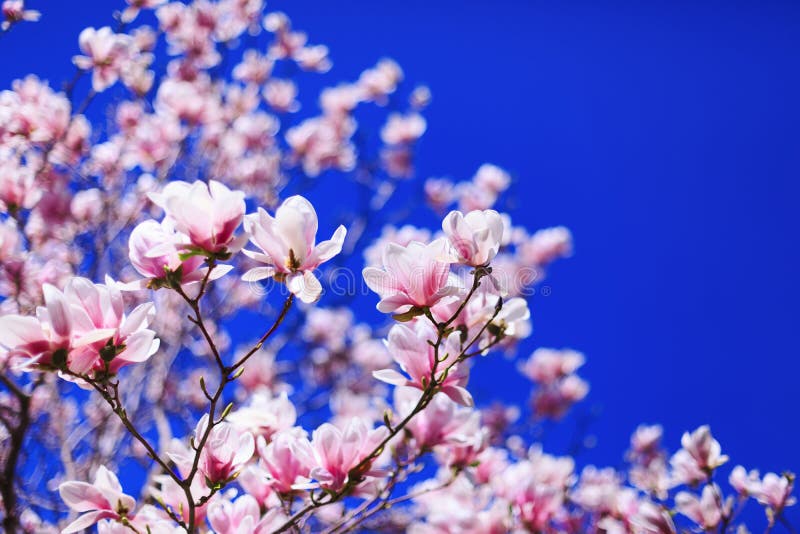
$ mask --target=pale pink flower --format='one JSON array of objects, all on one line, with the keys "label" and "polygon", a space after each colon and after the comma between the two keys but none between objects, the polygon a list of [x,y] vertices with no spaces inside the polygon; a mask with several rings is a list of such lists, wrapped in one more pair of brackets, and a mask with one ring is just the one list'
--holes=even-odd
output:
[{"label": "pale pink flower", "polygon": [[297,415],[295,407],[289,400],[286,391],[278,396],[273,397],[263,392],[256,392],[250,399],[248,404],[234,411],[229,415],[228,420],[235,427],[241,431],[251,433],[255,436],[263,436],[268,442],[276,432],[291,428],[295,423]]},{"label": "pale pink flower", "polygon": [[[478,413],[456,403],[445,394],[441,393],[435,395],[426,408],[412,418],[406,427],[413,437],[418,451],[449,443],[454,443],[462,439],[460,431],[471,417]],[[400,386],[394,390],[394,409],[401,420],[410,414],[421,398],[422,392],[416,388]]]},{"label": "pale pink flower", "polygon": [[569,375],[550,386],[538,389],[535,393],[533,399],[533,407],[535,414],[539,417],[546,417],[556,419],[560,418],[577,402],[583,399],[588,394],[589,386],[586,382],[576,375]]},{"label": "pale pink flower", "polygon": [[663,433],[663,428],[659,425],[640,425],[631,436],[631,452],[640,458],[651,458],[659,452],[659,447]]},{"label": "pale pink flower", "polygon": [[261,208],[254,214],[245,216],[245,228],[250,236],[250,240],[261,252],[242,251],[250,258],[267,266],[251,269],[242,276],[245,281],[256,281],[271,277],[284,281],[291,292],[307,303],[316,302],[321,296],[322,288],[313,270],[339,253],[346,235],[345,226],[339,226],[330,240],[316,244],[316,235],[318,228],[317,214],[310,202],[301,196],[292,196],[284,201],[278,208],[274,218]]},{"label": "pale pink flower", "polygon": [[362,91],[365,100],[374,101],[380,104],[385,104],[387,100],[387,96],[394,92],[403,78],[403,72],[397,63],[390,59],[381,59],[374,68],[364,71],[359,78],[358,85]]},{"label": "pale pink flower", "polygon": [[[455,331],[446,338],[439,348],[438,353],[429,342],[436,342],[437,332],[428,321],[416,321],[411,327],[401,324],[395,324],[389,332],[387,346],[394,360],[408,376],[407,377],[393,369],[384,369],[373,372],[373,376],[379,380],[398,386],[411,386],[424,391],[435,375],[439,390],[455,402],[465,406],[473,406],[473,398],[465,387],[468,383],[469,369],[465,364],[456,362],[461,353],[460,333]],[[444,378],[444,370],[450,368]]]},{"label": "pale pink flower", "polygon": [[720,489],[715,485],[706,485],[703,489],[700,499],[694,494],[687,492],[679,492],[675,497],[675,507],[679,513],[683,514],[696,523],[705,530],[710,531],[716,528],[722,520],[723,516],[727,511],[720,508],[718,493]]},{"label": "pale pink flower", "polygon": [[304,431],[297,432],[298,429],[292,429],[275,434],[268,445],[262,437],[258,439],[258,452],[263,466],[269,474],[267,482],[276,492],[285,495],[290,495],[299,490],[307,489],[310,483],[309,474],[316,462],[313,451]]},{"label": "pale pink flower", "polygon": [[330,87],[323,89],[320,95],[320,106],[327,114],[342,115],[346,115],[353,111],[361,100],[362,94],[358,86],[351,84],[341,84],[334,87]]},{"label": "pale pink flower", "polygon": [[424,133],[426,129],[426,122],[424,118],[417,113],[413,113],[405,115],[397,113],[391,113],[388,118],[386,123],[381,130],[381,138],[386,145],[395,145],[412,144],[418,140]]},{"label": "pale pink flower", "polygon": [[217,534],[257,534],[265,531],[257,527],[262,515],[259,506],[255,498],[245,494],[236,499],[233,503],[224,499],[215,502],[209,506],[207,515],[209,523]]},{"label": "pale pink flower", "polygon": [[486,265],[495,257],[500,247],[504,229],[503,221],[499,213],[493,210],[471,211],[465,215],[458,211],[451,211],[442,222],[442,228],[450,244],[453,248],[458,261],[475,267]]},{"label": "pale pink flower", "polygon": [[778,475],[774,473],[766,473],[763,478],[755,495],[759,503],[772,509],[776,513],[780,513],[785,507],[794,505],[797,499],[791,496],[794,484],[794,474],[790,473],[786,473],[782,475]]},{"label": "pale pink flower", "polygon": [[271,79],[265,85],[263,92],[263,96],[268,105],[274,110],[282,113],[295,112],[300,109],[300,105],[296,100],[298,90],[296,84],[290,80],[276,79]]},{"label": "pale pink flower", "polygon": [[688,484],[694,484],[708,477],[712,471],[728,461],[728,456],[721,454],[721,447],[719,443],[711,434],[709,426],[705,425],[700,427],[691,433],[687,432],[683,434],[681,441],[682,449],[675,453],[671,460],[676,477],[682,482]]},{"label": "pale pink flower", "polygon": [[757,495],[761,487],[761,481],[757,470],[752,470],[748,473],[743,466],[736,466],[731,472],[729,476],[729,483],[737,492],[741,496]]},{"label": "pale pink flower", "polygon": [[313,45],[300,48],[294,52],[293,58],[302,69],[319,73],[324,73],[329,71],[333,67],[328,54],[329,52],[328,47],[323,45]]},{"label": "pale pink flower", "polygon": [[523,264],[530,265],[544,266],[559,258],[568,257],[572,252],[572,236],[570,231],[564,227],[555,227],[537,231],[536,233],[517,247],[517,253]]},{"label": "pale pink flower", "polygon": [[145,329],[154,315],[152,303],[140,305],[128,317],[124,314],[122,296],[112,283],[108,285],[94,284],[87,279],[74,277],[68,282],[63,293],[48,283],[43,286],[45,306],[37,308],[37,318],[17,315],[0,316],[0,346],[5,346],[13,357],[22,357],[22,368],[42,367],[46,369],[68,369],[75,373],[102,372],[115,373],[124,365],[144,361],[157,350],[158,344],[153,331]]},{"label": "pale pink flower", "polygon": [[21,164],[20,160],[11,154],[0,151],[0,210],[8,213],[12,213],[19,209],[32,209],[42,196],[42,187],[37,183],[34,170],[28,165]]},{"label": "pale pink flower", "polygon": [[97,468],[93,485],[83,482],[71,481],[63,483],[59,486],[59,493],[63,501],[73,510],[82,514],[61,532],[65,534],[82,531],[103,519],[111,519],[118,520],[131,514],[136,504],[132,497],[123,493],[122,488],[116,475],[102,465]]},{"label": "pale pink flower", "polygon": [[661,507],[649,501],[645,501],[640,504],[637,514],[633,517],[631,521],[634,526],[641,530],[641,534],[676,534],[677,530],[669,512]]},{"label": "pale pink flower", "polygon": [[[252,457],[255,451],[255,443],[252,433],[238,431],[231,423],[223,422],[213,427],[203,448],[200,456],[199,471],[203,476],[208,487],[212,488],[216,485],[224,485],[237,475],[237,474]],[[201,438],[205,435],[209,419],[208,414],[205,414],[198,423],[194,432],[194,443],[200,443]],[[191,459],[184,457],[180,452],[173,452],[171,456],[178,466],[191,465]]]},{"label": "pale pink flower", "polygon": [[425,181],[424,187],[425,197],[427,202],[432,208],[438,212],[442,211],[455,201],[455,189],[454,185],[450,180],[442,178],[430,178]]},{"label": "pale pink flower", "polygon": [[41,15],[40,11],[25,9],[24,0],[5,0],[2,4],[1,10],[5,20],[0,25],[0,29],[7,30],[12,24],[23,21],[29,21],[33,22],[38,21]]},{"label": "pale pink flower", "polygon": [[234,78],[241,81],[258,85],[264,84],[271,74],[275,62],[254,50],[246,50],[243,55],[241,62],[235,66],[232,73]]},{"label": "pale pink flower", "polygon": [[163,208],[168,218],[172,220],[177,231],[187,236],[189,242],[178,244],[179,248],[190,250],[198,249],[203,252],[213,255],[226,255],[239,250],[246,239],[245,235],[235,238],[234,233],[243,220],[245,211],[244,193],[230,190],[222,183],[212,180],[207,184],[198,180],[192,184],[186,182],[178,181],[168,183],[160,193],[149,193],[149,198],[157,205]]},{"label": "pale pink flower", "polygon": [[482,165],[478,170],[473,178],[473,183],[479,187],[492,192],[498,194],[506,190],[510,184],[511,179],[507,172],[499,167],[488,163]]},{"label": "pale pink flower", "polygon": [[416,86],[409,97],[409,104],[413,109],[420,110],[426,107],[431,103],[432,95],[430,88],[426,86]]},{"label": "pale pink flower", "polygon": [[[125,285],[126,289],[134,289],[168,287],[174,283],[182,285],[199,282],[204,278],[207,268],[200,268],[205,260],[200,256],[194,255],[183,258],[179,246],[184,238],[175,232],[172,220],[166,219],[160,223],[152,220],[144,221],[135,227],[129,238],[129,259],[136,270],[147,279]],[[231,268],[228,266],[219,266],[209,276],[210,280],[217,279]]]},{"label": "pale pink flower", "polygon": [[304,172],[309,176],[318,176],[324,169],[333,168],[345,171],[354,169],[356,158],[356,151],[350,140],[355,130],[355,121],[350,117],[325,115],[305,120],[298,125],[288,129],[286,133],[286,141],[292,150],[291,160],[294,164],[301,161]]},{"label": "pale pink flower", "polygon": [[579,352],[569,349],[559,350],[547,348],[541,348],[534,351],[530,357],[520,368],[521,372],[531,380],[540,384],[551,384],[559,379],[571,374],[578,370],[585,363],[585,356]]},{"label": "pale pink flower", "polygon": [[114,84],[119,78],[124,65],[130,55],[130,36],[114,33],[109,26],[98,29],[89,27],[83,30],[79,37],[79,44],[84,56],[74,56],[73,61],[78,68],[85,70],[92,70],[92,86],[95,91],[100,92]]},{"label": "pale pink flower", "polygon": [[146,328],[155,316],[154,304],[150,303],[141,304],[128,315],[124,314],[124,305],[121,293],[114,282],[108,279],[107,284],[95,284],[84,278],[75,277],[68,282],[64,290],[64,295],[69,304],[75,346],[69,356],[67,364],[70,370],[80,373],[93,372],[116,374],[120,368],[126,365],[145,361],[158,350],[159,340],[155,338],[155,332]]},{"label": "pale pink flower", "polygon": [[450,265],[443,259],[445,242],[440,239],[426,245],[415,241],[403,246],[392,243],[387,244],[383,252],[383,269],[372,267],[365,268],[362,273],[367,286],[382,298],[376,308],[383,313],[403,313],[412,308],[425,308],[435,305],[443,298],[458,293],[458,286],[452,284],[450,278]]},{"label": "pale pink flower", "polygon": [[[363,419],[357,417],[350,420],[349,424],[342,430],[331,424],[325,423],[313,431],[311,443],[317,465],[311,469],[309,476],[320,484],[326,490],[337,491],[350,481],[352,475],[357,483],[362,477],[379,475],[372,468],[373,459],[367,460],[388,434],[388,429],[383,426],[371,430]],[[360,468],[353,472],[356,467]]]}]

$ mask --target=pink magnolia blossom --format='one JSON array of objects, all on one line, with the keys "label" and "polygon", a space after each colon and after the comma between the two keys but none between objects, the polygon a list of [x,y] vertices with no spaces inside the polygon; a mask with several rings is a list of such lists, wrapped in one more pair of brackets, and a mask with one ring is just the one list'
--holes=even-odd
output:
[{"label": "pink magnolia blossom", "polygon": [[62,533],[67,534],[81,531],[104,519],[112,519],[117,520],[128,517],[133,511],[136,503],[132,497],[123,493],[122,488],[116,475],[101,464],[97,470],[93,484],[82,482],[72,481],[63,483],[58,487],[61,498],[72,510],[83,514],[64,529]]},{"label": "pink magnolia blossom", "polygon": [[287,518],[279,508],[271,510],[262,517],[258,502],[251,496],[246,494],[239,497],[234,501],[218,500],[211,504],[208,509],[208,521],[216,534],[267,534],[282,525]]},{"label": "pink magnolia blossom", "polygon": [[70,370],[75,373],[105,372],[114,374],[123,366],[144,361],[158,349],[158,342],[153,331],[146,329],[154,314],[152,303],[140,305],[128,317],[124,313],[122,295],[112,282],[107,285],[95,284],[86,279],[75,277],[68,282],[63,292],[48,284],[44,285],[45,306],[37,308],[37,318],[17,315],[0,316],[0,345],[7,347],[12,357],[20,357],[24,368],[40,367]]},{"label": "pink magnolia blossom", "polygon": [[368,267],[363,270],[363,276],[367,286],[381,297],[376,309],[384,313],[403,313],[412,308],[425,308],[435,305],[443,298],[457,293],[459,288],[450,281],[450,265],[444,260],[444,240],[437,240],[427,245],[419,242],[411,242],[406,247],[389,242],[383,250],[383,269]]},{"label": "pink magnolia blossom", "polygon": [[426,120],[420,115],[416,113],[405,115],[394,113],[389,115],[388,120],[381,130],[381,138],[386,145],[396,145],[411,144],[417,141],[424,133],[426,129]]},{"label": "pink magnolia blossom", "polygon": [[82,31],[79,37],[79,42],[81,50],[85,55],[74,56],[73,61],[78,68],[85,70],[92,70],[92,86],[95,91],[102,92],[118,80],[125,64],[130,57],[130,36],[114,33],[110,27],[103,27],[99,29],[87,28]]},{"label": "pink magnolia blossom", "polygon": [[[719,502],[720,489],[715,485],[707,485],[703,488],[700,499],[694,494],[687,492],[679,492],[675,497],[675,505],[678,512],[688,517],[706,531],[710,531],[716,528],[722,520],[724,515],[729,513],[729,507],[730,503],[726,504]],[[723,505],[724,509],[719,506]]]},{"label": "pink magnolia blossom", "polygon": [[179,244],[179,248],[196,249],[214,255],[223,255],[238,251],[246,240],[246,236],[235,237],[234,233],[243,220],[245,211],[244,193],[231,190],[221,183],[213,180],[206,184],[198,180],[192,184],[179,181],[171,182],[159,193],[152,193],[148,196],[157,205],[163,208],[168,218],[174,221],[175,229],[188,237],[188,243]]},{"label": "pink magnolia blossom", "polygon": [[272,397],[263,392],[256,392],[250,399],[248,404],[234,411],[229,415],[228,420],[235,427],[241,431],[248,432],[256,436],[262,436],[269,441],[273,435],[280,431],[289,429],[295,424],[297,415],[295,407],[289,400],[286,391],[278,396]]},{"label": "pink magnolia blossom", "polygon": [[755,492],[757,500],[764,505],[779,513],[786,507],[794,505],[797,499],[791,496],[794,485],[794,475],[791,473],[780,475],[773,473],[768,473],[764,475],[757,492]]},{"label": "pink magnolia blossom", "polygon": [[691,433],[687,432],[683,434],[681,441],[682,449],[675,453],[670,461],[673,468],[674,475],[678,481],[691,485],[707,479],[711,472],[728,461],[728,457],[721,454],[721,447],[719,442],[712,437],[709,426],[705,425],[700,427]]},{"label": "pink magnolia blossom", "polygon": [[0,210],[13,214],[18,209],[30,209],[39,201],[43,192],[41,186],[37,184],[34,169],[29,165],[22,165],[18,158],[0,151]]},{"label": "pink magnolia blossom", "polygon": [[0,9],[5,20],[0,25],[0,29],[7,30],[13,24],[22,21],[29,21],[33,22],[38,21],[41,15],[40,11],[25,9],[25,5],[24,0],[4,0]]},{"label": "pink magnolia blossom", "polygon": [[669,512],[661,507],[649,501],[644,501],[639,507],[637,514],[632,519],[632,524],[641,530],[643,534],[676,534],[677,530]]},{"label": "pink magnolia blossom", "polygon": [[729,483],[737,492],[741,496],[757,495],[761,488],[761,481],[757,470],[746,471],[744,467],[740,466],[736,466],[731,472],[728,479]]},{"label": "pink magnolia blossom", "polygon": [[540,348],[535,350],[528,360],[520,367],[522,373],[533,381],[542,384],[551,384],[557,380],[573,373],[583,365],[585,361],[584,355],[574,350],[559,350],[547,348]]},{"label": "pink magnolia blossom", "polygon": [[[373,372],[373,376],[379,380],[398,386],[411,386],[424,391],[435,375],[441,392],[457,403],[466,406],[472,406],[474,400],[465,387],[469,377],[469,369],[464,363],[455,363],[461,352],[460,333],[456,331],[447,336],[437,352],[429,342],[435,342],[438,334],[431,324],[425,321],[418,321],[411,327],[401,324],[394,325],[389,333],[387,345],[393,358],[408,377],[393,369],[386,369]],[[444,370],[450,368],[443,380]]]},{"label": "pink magnolia blossom", "polygon": [[426,201],[436,212],[441,212],[454,202],[456,196],[454,184],[450,180],[442,178],[429,178],[424,185],[424,189]]},{"label": "pink magnolia blossom", "polygon": [[247,50],[243,55],[242,61],[233,68],[233,77],[244,82],[262,85],[270,76],[275,63],[269,58],[260,54],[254,50]]},{"label": "pink magnolia blossom", "polygon": [[507,172],[497,166],[490,164],[483,164],[478,170],[473,178],[473,183],[482,188],[493,193],[498,194],[504,191],[510,186],[511,179]]},{"label": "pink magnolia blossom", "polygon": [[[311,470],[309,476],[314,479],[325,489],[335,491],[340,489],[354,477],[358,480],[363,477],[376,475],[380,473],[372,469],[372,460],[365,461],[388,434],[388,428],[381,426],[372,430],[362,418],[352,418],[343,430],[329,423],[324,423],[313,432],[311,444],[317,464]],[[357,471],[352,471],[358,467]]]},{"label": "pink magnolia blossom", "polygon": [[258,438],[258,453],[264,468],[268,473],[267,483],[277,492],[284,495],[290,495],[299,490],[307,489],[310,483],[309,474],[316,463],[313,451],[304,431],[298,432],[294,428],[274,435],[272,440],[267,444],[263,437]]},{"label": "pink magnolia blossom", "polygon": [[299,110],[300,106],[296,99],[298,90],[296,84],[290,80],[274,79],[270,79],[265,85],[263,92],[264,99],[271,108],[280,113],[295,112]]},{"label": "pink magnolia blossom", "polygon": [[[208,268],[201,268],[204,261],[202,257],[194,255],[185,258],[178,246],[188,238],[182,237],[175,231],[173,220],[166,219],[160,223],[152,220],[144,221],[135,227],[129,238],[129,258],[136,271],[147,279],[125,285],[125,289],[134,289],[166,287],[173,283],[184,285],[199,282],[205,277]],[[229,271],[231,267],[223,265],[217,267],[209,276],[210,281],[217,279]]]},{"label": "pink magnolia blossom", "polygon": [[[198,469],[205,479],[207,485],[211,488],[217,485],[224,485],[235,477],[237,473],[243,469],[246,462],[252,458],[255,451],[255,441],[252,434],[248,432],[240,432],[231,423],[223,422],[213,427],[200,454],[200,461]],[[208,414],[204,414],[194,429],[194,442],[198,444],[205,434],[208,426]],[[184,471],[186,466],[192,464],[192,460],[179,451],[174,451],[170,455],[178,466]]]},{"label": "pink magnolia blossom", "polygon": [[316,244],[316,235],[318,227],[317,214],[310,202],[301,196],[292,196],[284,201],[278,208],[274,217],[270,216],[265,210],[259,208],[258,212],[245,216],[245,228],[250,236],[250,240],[261,252],[242,251],[249,257],[267,266],[251,269],[242,276],[245,281],[256,281],[271,277],[284,281],[291,292],[307,303],[316,302],[322,294],[322,287],[313,272],[320,264],[329,260],[340,252],[346,233],[344,226],[339,226],[330,240]]}]

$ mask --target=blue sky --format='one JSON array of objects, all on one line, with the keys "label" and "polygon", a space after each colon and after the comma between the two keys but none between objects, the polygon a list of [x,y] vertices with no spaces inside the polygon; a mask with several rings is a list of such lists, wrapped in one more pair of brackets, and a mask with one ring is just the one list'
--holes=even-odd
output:
[{"label": "blue sky", "polygon": [[[419,148],[419,174],[466,179],[485,161],[500,165],[516,176],[510,199],[516,222],[532,228],[564,224],[574,232],[576,254],[554,266],[547,281],[549,296],[537,295],[533,302],[534,336],[524,351],[540,346],[575,347],[589,358],[582,374],[593,386],[584,408],[602,409],[591,430],[599,440],[583,460],[618,466],[631,431],[641,422],[664,424],[668,447],[677,448],[681,432],[707,422],[735,463],[763,470],[800,470],[797,382],[800,375],[800,251],[798,247],[800,183],[800,3],[787,1],[572,1],[449,0],[392,2],[296,0],[269,4],[290,14],[296,27],[308,31],[312,42],[328,44],[335,64],[329,82],[351,80],[382,56],[392,56],[403,66],[408,80],[429,84],[435,99],[426,114],[429,128]],[[71,56],[77,52],[77,34],[83,26],[109,24],[110,1],[88,0],[81,2],[28,2],[44,12],[40,23],[19,27],[0,41],[0,88],[32,70],[54,82],[72,77]],[[472,381],[477,400],[527,398],[526,384],[510,364],[499,359]],[[422,210],[414,217],[435,226],[435,218]]]}]

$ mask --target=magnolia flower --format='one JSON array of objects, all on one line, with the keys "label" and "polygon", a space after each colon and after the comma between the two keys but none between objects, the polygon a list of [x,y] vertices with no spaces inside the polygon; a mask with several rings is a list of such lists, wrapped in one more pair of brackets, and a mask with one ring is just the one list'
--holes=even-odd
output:
[{"label": "magnolia flower", "polygon": [[693,494],[688,492],[679,492],[675,497],[675,506],[678,512],[686,516],[696,523],[702,528],[707,531],[715,529],[722,519],[724,514],[727,514],[730,503],[723,505],[724,511],[720,506],[719,498],[720,492],[719,488],[715,485],[707,485],[704,487],[700,498]]},{"label": "magnolia flower", "polygon": [[165,186],[161,193],[149,193],[149,198],[157,205],[164,209],[167,217],[174,222],[175,230],[188,238],[188,243],[179,243],[177,248],[188,250],[198,249],[211,255],[228,255],[239,250],[246,240],[245,234],[234,239],[234,233],[242,221],[245,213],[244,193],[240,191],[232,191],[220,182],[212,180],[207,184],[199,180],[191,184],[180,181],[171,182]]},{"label": "magnolia flower", "polygon": [[79,37],[79,44],[84,56],[73,56],[73,62],[79,68],[85,70],[92,70],[92,86],[94,91],[101,92],[115,83],[119,78],[125,61],[130,55],[130,36],[114,33],[109,26],[98,29],[92,28],[84,28]]},{"label": "magnolia flower", "polygon": [[[239,472],[253,455],[255,450],[255,442],[252,434],[248,432],[238,432],[232,424],[224,422],[213,427],[210,432],[200,456],[199,471],[205,478],[208,487],[226,483]],[[199,443],[201,438],[205,435],[209,419],[208,414],[205,414],[198,423],[195,429],[195,443]],[[185,465],[184,458],[176,458],[176,464]]]},{"label": "magnolia flower", "polygon": [[729,484],[742,496],[756,495],[761,490],[761,481],[757,470],[752,470],[748,473],[743,466],[738,465],[732,470],[729,476]]},{"label": "magnolia flower", "polygon": [[540,384],[550,384],[557,380],[575,372],[585,363],[585,356],[579,352],[569,349],[561,350],[546,348],[539,348],[533,352],[529,359],[523,364],[520,367],[521,372],[531,380]]},{"label": "magnolia flower", "polygon": [[308,304],[316,301],[321,297],[322,288],[313,270],[339,253],[342,247],[346,233],[344,226],[339,226],[330,240],[316,244],[316,235],[318,227],[317,214],[309,201],[300,196],[292,196],[284,201],[277,209],[274,218],[261,208],[254,214],[247,215],[244,222],[246,231],[250,234],[250,240],[261,252],[243,251],[251,259],[267,265],[248,270],[242,278],[246,281],[256,281],[271,277],[284,282],[292,293]]},{"label": "magnolia flower", "polygon": [[395,324],[389,332],[387,346],[391,355],[408,377],[392,369],[384,369],[373,372],[373,376],[378,380],[398,386],[411,386],[424,391],[435,373],[437,379],[439,390],[457,403],[466,406],[473,406],[472,395],[465,389],[469,376],[468,366],[455,362],[461,353],[460,333],[455,331],[445,338],[438,351],[429,343],[437,340],[437,333],[431,324],[425,321],[418,321],[411,328],[403,324]]},{"label": "magnolia flower", "polygon": [[796,503],[796,498],[790,496],[793,490],[794,480],[794,475],[791,473],[786,473],[782,475],[778,475],[774,473],[767,473],[764,476],[756,493],[756,498],[761,504],[769,507],[777,513],[780,513],[785,507],[790,506]]},{"label": "magnolia flower", "polygon": [[712,437],[709,426],[705,425],[700,427],[691,433],[687,432],[683,434],[681,441],[682,449],[675,453],[670,461],[673,467],[675,477],[681,482],[691,485],[706,479],[713,470],[727,462],[728,457],[721,454],[721,447],[718,441]]},{"label": "magnolia flower", "polygon": [[442,260],[445,242],[441,240],[437,240],[427,245],[414,241],[405,246],[388,243],[383,252],[383,269],[372,267],[365,268],[362,273],[367,286],[381,297],[376,309],[384,313],[404,313],[413,308],[421,309],[435,305],[443,298],[458,293],[459,287],[451,282],[449,264]]},{"label": "magnolia flower", "polygon": [[669,512],[661,507],[648,501],[641,503],[637,513],[631,520],[632,524],[639,529],[644,534],[675,534],[677,531],[671,516]]},{"label": "magnolia flower", "polygon": [[390,114],[386,123],[381,130],[381,138],[386,145],[394,145],[411,144],[417,141],[424,133],[426,129],[426,122],[424,118],[417,113],[413,113],[406,115],[397,113]]},{"label": "magnolia flower", "polygon": [[309,488],[309,473],[316,462],[311,446],[303,430],[300,434],[294,428],[274,435],[272,441],[268,444],[261,436],[258,440],[258,452],[262,463],[268,474],[267,483],[277,492],[284,495],[289,495],[296,491]]},{"label": "magnolia flower", "polygon": [[134,510],[135,502],[132,497],[123,493],[122,488],[116,475],[101,465],[97,470],[93,484],[82,482],[73,481],[62,483],[58,488],[61,498],[72,510],[83,514],[64,529],[61,534],[80,532],[103,519],[111,519],[118,520],[126,517]]},{"label": "magnolia flower", "polygon": [[297,416],[295,407],[288,398],[288,394],[284,391],[280,396],[272,397],[263,392],[256,392],[251,398],[249,404],[231,413],[227,420],[240,430],[250,432],[257,436],[262,436],[268,440],[277,432],[291,428],[294,424]]},{"label": "magnolia flower", "polygon": [[34,22],[39,20],[41,13],[35,10],[25,10],[24,0],[5,0],[0,8],[0,10],[5,20],[0,25],[0,30],[6,31],[12,24],[22,21],[29,21]]},{"label": "magnolia flower", "polygon": [[[312,436],[311,444],[316,460],[316,466],[310,470],[310,477],[314,479],[326,490],[336,491],[340,489],[354,476],[357,480],[365,476],[373,476],[379,473],[371,469],[372,460],[366,461],[388,434],[388,429],[383,426],[371,430],[362,418],[357,417],[350,420],[347,426],[342,430],[329,423],[325,423],[316,429]],[[351,472],[358,466],[357,472]]]},{"label": "magnolia flower", "polygon": [[140,304],[128,317],[124,313],[124,306],[121,293],[110,279],[106,285],[93,283],[87,279],[76,277],[69,280],[63,292],[48,283],[43,288],[46,306],[37,308],[37,318],[14,315],[0,316],[0,345],[8,347],[11,356],[23,357],[22,368],[62,369],[81,374],[96,372],[115,374],[124,365],[145,361],[156,351],[159,345],[154,332],[146,328],[154,316],[153,303]]},{"label": "magnolia flower", "polygon": [[[135,227],[129,238],[129,259],[134,267],[146,280],[125,284],[124,289],[134,289],[168,287],[174,282],[182,285],[200,282],[205,276],[208,268],[201,268],[204,261],[202,257],[194,255],[184,257],[178,247],[183,238],[175,231],[172,220],[166,219],[160,223],[152,220],[144,221]],[[214,269],[209,276],[209,280],[215,280],[230,270],[231,266],[221,265]]]},{"label": "magnolia flower", "polygon": [[469,212],[465,215],[458,211],[451,211],[445,218],[442,224],[443,230],[459,261],[474,266],[480,266],[488,264],[496,255],[500,247],[504,229],[503,220],[499,213],[493,210],[476,211]]}]

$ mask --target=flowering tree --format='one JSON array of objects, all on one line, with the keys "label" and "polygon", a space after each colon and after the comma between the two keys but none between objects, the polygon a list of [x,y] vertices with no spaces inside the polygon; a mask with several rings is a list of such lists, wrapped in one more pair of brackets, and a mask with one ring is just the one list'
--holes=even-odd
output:
[{"label": "flowering tree", "polygon": [[[332,69],[326,46],[313,44],[280,12],[265,13],[262,0],[129,0],[106,28],[85,28],[77,39],[76,77],[59,92],[33,74],[0,93],[0,513],[4,532],[77,532],[96,525],[99,532],[173,533],[184,532],[252,533],[313,531],[610,533],[747,532],[740,512],[752,500],[765,509],[765,530],[789,525],[782,513],[792,503],[793,475],[731,469],[723,490],[721,468],[728,460],[706,425],[686,434],[672,456],[662,447],[660,426],[641,426],[632,437],[625,469],[587,467],[577,474],[573,457],[548,455],[535,443],[530,429],[543,419],[558,420],[589,392],[577,372],[585,360],[577,351],[540,348],[527,358],[516,351],[517,341],[530,335],[529,298],[550,263],[571,253],[571,233],[562,227],[529,232],[499,210],[512,178],[496,165],[482,165],[470,181],[426,180],[423,198],[442,217],[441,230],[388,224],[392,195],[413,183],[415,145],[426,129],[427,87],[405,88],[402,69],[389,58],[364,71],[356,81],[327,88],[318,96],[319,113],[299,120],[298,82]],[[474,398],[468,387],[472,364],[488,365],[501,353],[519,360],[519,371],[536,386],[525,410]],[[341,226],[322,220],[303,194],[324,179],[351,179],[363,194],[363,206],[339,206]],[[19,0],[2,3],[2,31],[21,31],[40,16]],[[377,303],[380,319],[356,318],[351,311],[356,298]],[[369,120],[380,114],[380,136],[370,136]],[[90,123],[89,106],[109,109]],[[78,95],[81,78],[90,78],[90,89]]]}]

